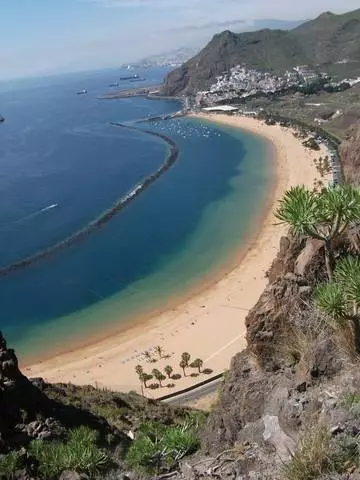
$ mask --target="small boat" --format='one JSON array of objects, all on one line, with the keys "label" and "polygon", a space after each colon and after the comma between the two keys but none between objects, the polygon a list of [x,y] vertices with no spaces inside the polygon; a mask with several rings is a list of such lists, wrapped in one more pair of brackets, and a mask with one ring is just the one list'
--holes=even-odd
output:
[{"label": "small boat", "polygon": [[118,82],[110,84],[110,87],[118,87],[119,85],[119,83]]},{"label": "small boat", "polygon": [[88,90],[84,89],[85,90],[81,90],[76,93],[79,95],[81,95],[89,93],[88,92]]},{"label": "small boat", "polygon": [[1,114],[0,116],[0,123],[5,122],[5,116],[4,118]]}]

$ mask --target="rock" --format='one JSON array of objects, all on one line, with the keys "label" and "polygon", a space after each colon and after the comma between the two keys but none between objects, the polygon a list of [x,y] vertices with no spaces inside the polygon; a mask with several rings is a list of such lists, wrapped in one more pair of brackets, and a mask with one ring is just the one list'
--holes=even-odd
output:
[{"label": "rock", "polygon": [[288,461],[294,451],[295,447],[295,443],[281,428],[279,422],[279,418],[276,416],[264,415],[263,420],[265,429],[263,435],[264,440],[270,443],[274,446],[279,457],[283,461]]},{"label": "rock", "polygon": [[22,469],[24,470],[20,470],[16,471],[14,476],[14,480],[33,480],[33,478],[26,469]]},{"label": "rock", "polygon": [[299,392],[305,392],[307,388],[307,383],[305,382],[303,382],[297,386],[296,389]]},{"label": "rock", "polygon": [[323,246],[323,242],[317,240],[311,239],[307,239],[305,247],[301,252],[297,259],[296,259],[294,271],[295,275],[304,276],[310,264],[312,264],[314,257],[318,255],[319,251]]},{"label": "rock", "polygon": [[299,294],[301,297],[305,297],[310,295],[312,292],[312,288],[309,286],[300,286],[299,289]]},{"label": "rock", "polygon": [[80,474],[75,471],[65,470],[67,471],[63,471],[59,478],[59,480],[86,480],[89,478],[88,476],[84,474]]}]

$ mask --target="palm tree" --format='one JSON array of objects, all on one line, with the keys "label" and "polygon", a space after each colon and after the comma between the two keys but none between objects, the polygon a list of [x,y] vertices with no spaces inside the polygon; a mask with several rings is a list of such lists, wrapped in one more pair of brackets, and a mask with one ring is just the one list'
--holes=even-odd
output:
[{"label": "palm tree", "polygon": [[164,370],[170,380],[171,375],[173,372],[173,368],[169,365],[168,365],[164,367]]},{"label": "palm tree", "polygon": [[188,366],[186,361],[182,359],[179,364],[180,367],[183,371],[184,377],[186,377],[186,373],[185,370],[187,366]]},{"label": "palm tree", "polygon": [[348,256],[339,261],[335,268],[333,281],[329,283],[321,285],[316,289],[315,298],[318,308],[334,319],[336,320],[347,319],[352,321],[354,328],[357,350],[360,351],[360,321],[359,317],[360,303],[360,259],[352,256]]},{"label": "palm tree", "polygon": [[164,349],[159,345],[155,347],[155,351],[158,355],[160,360],[161,359],[163,358],[164,350]]},{"label": "palm tree", "polygon": [[360,220],[360,190],[348,185],[340,185],[335,187],[329,187],[319,192],[312,192],[303,186],[294,187],[287,191],[281,201],[279,206],[275,212],[275,216],[283,223],[290,225],[291,232],[296,235],[305,235],[323,242],[325,254],[325,261],[329,280],[333,280],[334,260],[334,242],[337,237],[342,234],[349,225]]},{"label": "palm tree", "polygon": [[202,360],[198,358],[194,360],[190,365],[191,368],[197,368],[199,372],[200,374],[201,372],[201,368],[203,365],[203,360]]},{"label": "palm tree", "polygon": [[140,380],[143,382],[145,388],[147,388],[147,381],[150,381],[153,377],[153,376],[144,372],[142,372],[141,375],[139,375]]},{"label": "palm tree", "polygon": [[191,357],[189,353],[187,352],[183,352],[181,356],[181,360],[185,362],[187,368],[189,365],[190,359]]},{"label": "palm tree", "polygon": [[157,369],[153,369],[152,372],[153,377],[159,382],[160,387],[162,387],[162,383],[161,383],[165,378],[163,374]]}]

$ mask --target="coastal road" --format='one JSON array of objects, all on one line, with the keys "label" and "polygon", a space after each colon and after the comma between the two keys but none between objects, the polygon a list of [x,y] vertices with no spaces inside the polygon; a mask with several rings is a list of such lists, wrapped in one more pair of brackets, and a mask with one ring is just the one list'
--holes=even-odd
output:
[{"label": "coastal road", "polygon": [[193,390],[189,392],[182,394],[170,399],[164,400],[163,401],[171,405],[175,405],[180,406],[185,404],[189,404],[200,400],[204,397],[206,397],[216,393],[224,380],[221,378],[214,381]]}]

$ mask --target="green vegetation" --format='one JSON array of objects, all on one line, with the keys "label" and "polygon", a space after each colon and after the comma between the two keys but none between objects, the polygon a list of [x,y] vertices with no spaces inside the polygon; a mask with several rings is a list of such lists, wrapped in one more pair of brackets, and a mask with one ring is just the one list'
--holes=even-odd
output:
[{"label": "green vegetation", "polygon": [[85,427],[80,427],[69,432],[69,436],[66,442],[49,442],[41,440],[32,441],[29,447],[29,453],[38,461],[38,471],[41,478],[48,480],[55,479],[63,470],[74,470],[78,472],[83,472],[92,475],[108,469],[111,465],[111,460],[107,453],[97,446],[97,433]]},{"label": "green vegetation", "polygon": [[329,280],[333,280],[334,258],[334,242],[345,230],[352,223],[360,220],[360,191],[353,187],[346,185],[341,185],[334,187],[325,189],[320,192],[313,192],[302,186],[297,186],[292,188],[286,192],[284,197],[280,202],[279,208],[275,211],[275,215],[281,222],[289,225],[293,234],[298,235],[304,235],[322,241],[324,245],[325,261]]},{"label": "green vegetation", "polygon": [[50,480],[57,479],[64,470],[72,470],[86,473],[93,476],[110,468],[112,463],[108,454],[103,450],[97,446],[97,433],[86,427],[80,427],[69,432],[67,440],[63,442],[57,441],[51,441],[35,440],[30,443],[27,454],[15,452],[0,456],[0,469],[1,477],[10,480],[14,478],[15,472],[23,467],[28,454],[32,459],[37,472],[37,476],[45,480]]},{"label": "green vegetation", "polygon": [[315,298],[318,308],[326,313],[327,315],[336,320],[351,320],[353,324],[357,351],[360,352],[360,324],[359,319],[360,297],[360,261],[358,257],[347,256],[338,262],[335,269],[333,281],[322,285],[318,286],[315,293]]},{"label": "green vegetation", "polygon": [[13,451],[5,455],[0,455],[0,477],[6,480],[13,480],[15,477],[15,472],[23,467],[24,461],[24,457],[21,453],[16,451]]},{"label": "green vegetation", "polygon": [[204,417],[197,416],[191,417],[189,417],[182,426],[167,427],[154,422],[149,422],[145,423],[140,427],[137,435],[128,452],[126,460],[130,467],[142,472],[159,474],[165,468],[173,468],[183,457],[192,453],[199,447],[198,430],[202,422]]},{"label": "green vegetation", "polygon": [[360,404],[360,393],[356,392],[354,392],[348,391],[350,392],[345,392],[343,400],[343,404],[346,408],[350,409],[355,405],[356,405]]}]

